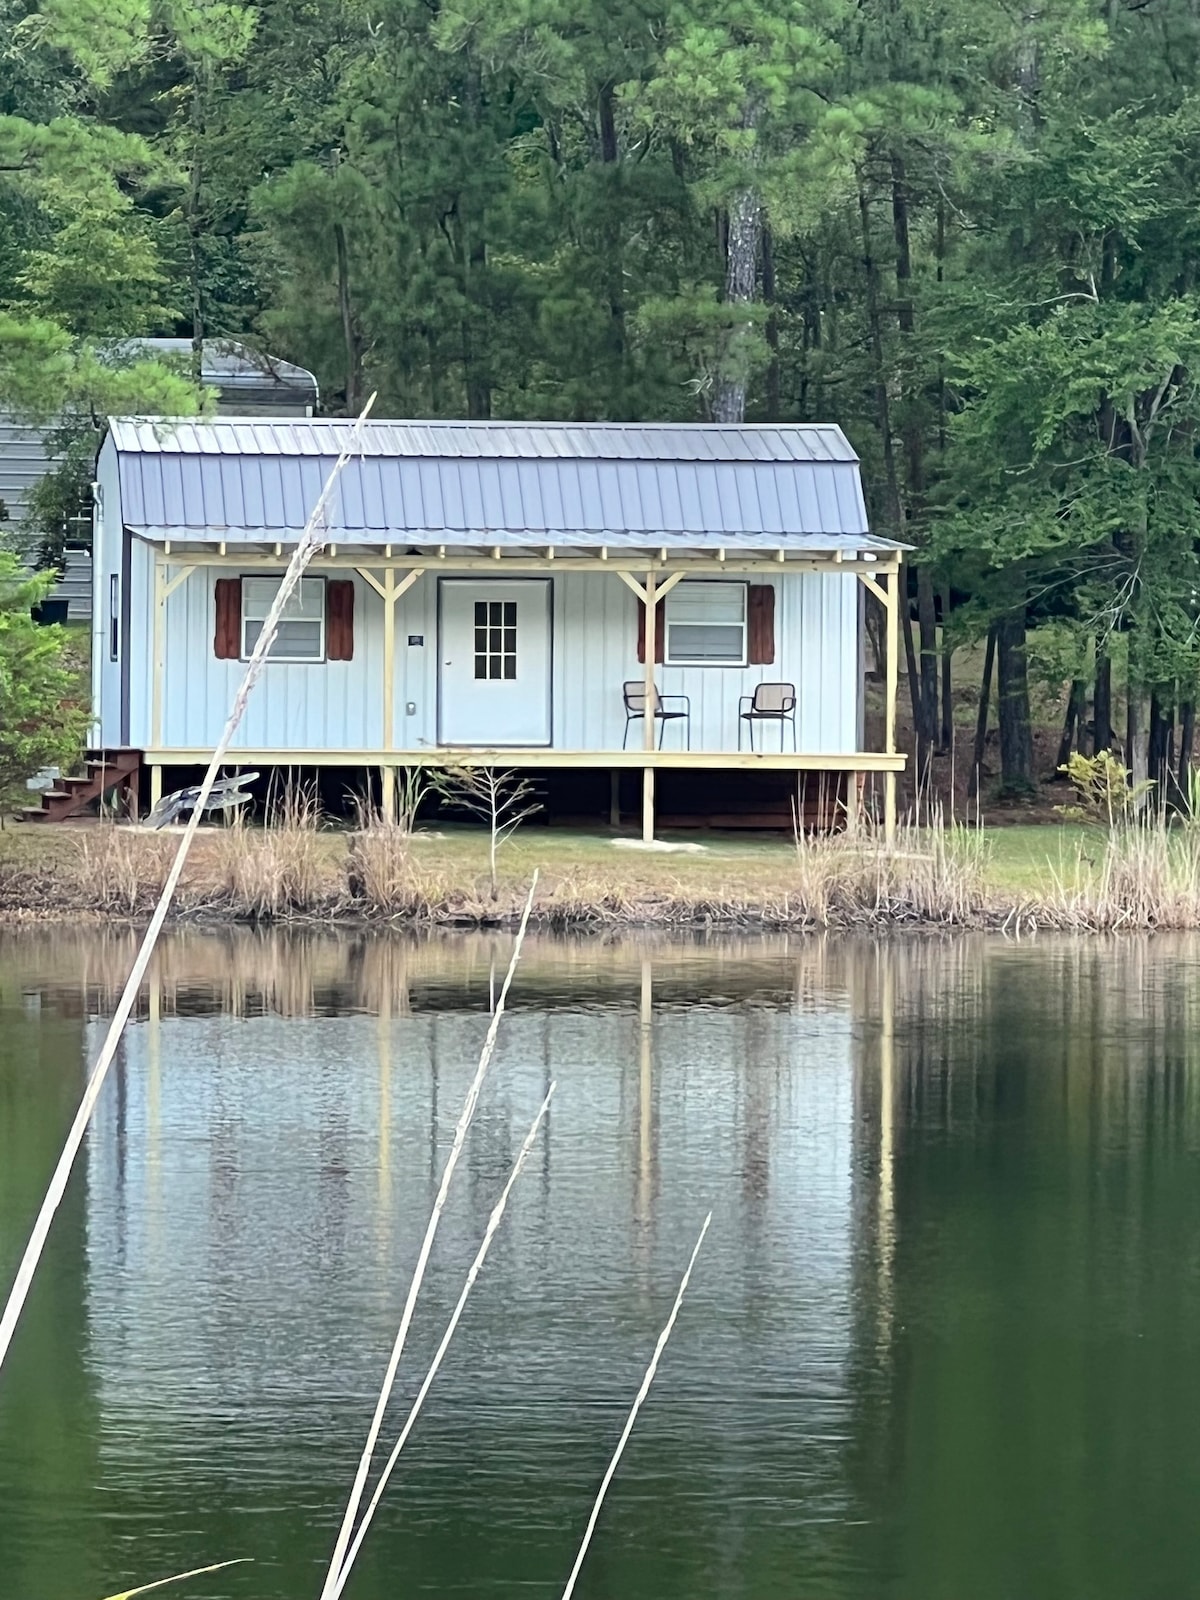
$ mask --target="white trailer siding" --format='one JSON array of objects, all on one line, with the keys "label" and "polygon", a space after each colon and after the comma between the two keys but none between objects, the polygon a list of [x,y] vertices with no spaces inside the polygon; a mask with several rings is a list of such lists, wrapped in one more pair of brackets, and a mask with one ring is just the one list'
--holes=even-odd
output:
[{"label": "white trailer siding", "polygon": [[[738,699],[763,681],[790,681],[798,686],[797,745],[802,754],[850,754],[856,749],[859,657],[858,581],[851,575],[805,571],[776,577],[775,664],[749,667],[655,667],[661,693],[690,695],[692,750],[730,751],[738,747]],[[199,749],[215,746],[244,667],[239,662],[215,659],[215,580],[239,569],[198,566],[166,600],[161,740],[151,727],[153,655],[153,555],[150,545],[134,538],[132,572],[131,744],[143,747]],[[268,663],[236,742],[241,748],[302,751],[383,750],[384,605],[377,593],[354,574],[355,594],[354,660],[313,664]],[[633,594],[615,573],[592,572],[552,576],[552,748],[601,752],[620,748],[625,727],[621,684],[644,675],[636,654],[637,608]],[[439,578],[427,572],[397,604],[393,750],[435,749],[438,741]],[[113,741],[120,689],[103,697],[105,738]],[[678,725],[669,726],[665,740],[673,746],[683,738]],[[768,749],[778,746],[778,729],[763,729]],[[630,745],[641,745],[641,722],[630,728]]]}]

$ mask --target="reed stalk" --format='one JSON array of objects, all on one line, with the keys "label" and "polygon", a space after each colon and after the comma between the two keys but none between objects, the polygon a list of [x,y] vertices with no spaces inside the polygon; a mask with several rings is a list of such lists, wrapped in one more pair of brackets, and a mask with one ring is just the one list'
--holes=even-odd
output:
[{"label": "reed stalk", "polygon": [[484,1236],[470,1269],[465,1283],[432,1362],[418,1392],[396,1443],[381,1474],[371,1499],[359,1525],[333,1590],[333,1600],[341,1595],[399,1457],[440,1367],[462,1314],[467,1300],[482,1267],[504,1214],[509,1196],[531,1151],[557,1086],[553,1081],[528,1132],[502,1192],[490,1215]]},{"label": "reed stalk", "polygon": [[638,1414],[654,1379],[660,1359],[676,1322],[697,1258],[712,1219],[711,1210],[706,1217],[682,1280],[669,1317],[660,1335],[650,1362],[598,1491],[575,1563],[563,1592],[562,1600],[570,1600],[594,1533],[605,1497],[633,1428]]},{"label": "reed stalk", "polygon": [[109,1598],[109,1600],[130,1600],[158,1589],[186,1581],[192,1578],[211,1574],[238,1564],[245,1564],[248,1558],[240,1558],[206,1566],[129,1589]]},{"label": "reed stalk", "polygon": [[390,1399],[418,1297],[450,1187],[476,1109],[483,1084],[492,1057],[509,990],[517,968],[534,901],[538,878],[535,870],[503,984],[482,1048],[476,1072],[467,1092],[414,1271],[395,1340],[349,1498],[321,1592],[320,1600],[333,1600],[339,1584],[387,1406]]},{"label": "reed stalk", "polygon": [[2,1370],[55,1214],[61,1202],[72,1169],[173,900],[205,806],[273,642],[285,604],[314,556],[324,546],[329,506],[340,474],[359,446],[362,428],[373,403],[373,395],[358,419],[346,445],[326,479],[322,492],[307,522],[249,660],[222,733],[201,784],[197,801],[179,844],[150,923],[144,935],[39,1212],[0,1319],[0,1366]]}]

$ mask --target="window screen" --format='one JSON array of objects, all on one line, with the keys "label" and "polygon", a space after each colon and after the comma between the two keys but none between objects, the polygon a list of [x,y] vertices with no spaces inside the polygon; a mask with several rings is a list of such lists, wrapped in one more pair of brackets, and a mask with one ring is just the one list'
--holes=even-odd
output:
[{"label": "window screen", "polygon": [[120,580],[118,574],[110,574],[109,616],[109,661],[118,662],[120,647]]},{"label": "window screen", "polygon": [[474,607],[474,676],[476,680],[499,679],[515,680],[517,675],[517,603],[513,601],[476,601]]},{"label": "window screen", "polygon": [[665,599],[666,659],[667,664],[746,665],[747,584],[699,580],[685,580],[674,588]]},{"label": "window screen", "polygon": [[[303,662],[323,661],[325,652],[325,581],[319,578],[302,578],[285,606],[274,642],[269,653],[269,659]],[[252,653],[279,587],[280,579],[249,577],[242,579],[242,602],[243,622],[242,655],[244,660]]]}]

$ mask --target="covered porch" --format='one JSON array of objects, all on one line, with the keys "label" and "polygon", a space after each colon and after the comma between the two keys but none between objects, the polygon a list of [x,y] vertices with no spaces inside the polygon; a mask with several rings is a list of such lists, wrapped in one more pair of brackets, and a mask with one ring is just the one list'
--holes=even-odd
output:
[{"label": "covered porch", "polygon": [[[906,763],[896,744],[901,557],[896,547],[860,534],[765,549],[589,549],[552,545],[539,548],[330,544],[309,570],[320,580],[354,580],[360,593],[355,684],[365,706],[358,739],[269,739],[273,724],[244,728],[230,757],[239,765],[272,768],[360,768],[377,774],[384,812],[396,815],[398,780],[405,769],[486,766],[534,773],[575,769],[609,774],[611,823],[629,815],[629,775],[640,773],[640,829],[646,842],[654,838],[662,773],[794,774],[798,798],[809,784],[829,783],[849,828],[858,825],[863,781],[876,778],[882,789],[884,831],[895,835],[897,775]],[[670,597],[685,580],[773,589],[784,609],[804,579],[818,576],[847,586],[881,614],[884,645],[884,735],[881,749],[862,749],[863,629],[856,625],[852,656],[818,677],[812,661],[835,652],[800,616],[777,631],[769,658],[756,667],[682,667],[663,647]],[[521,583],[544,585],[549,600],[546,734],[536,740],[446,737],[447,594],[460,591],[477,606],[477,593],[519,593]],[[172,711],[169,641],[187,604],[208,605],[217,577],[278,575],[293,548],[287,544],[189,538],[151,543],[153,598],[149,738],[144,745],[153,803],[161,795],[164,769],[206,764],[215,738],[188,739]],[[602,661],[585,661],[576,615],[616,604],[620,595],[628,611]],[[742,719],[757,684],[793,690],[801,732],[777,718]],[[822,738],[821,696],[846,698],[857,734],[830,749]],[[676,699],[689,701],[686,725],[638,714],[638,707],[669,708]],[[680,690],[697,682],[727,685],[696,715],[694,696]],[[632,666],[628,623],[638,607],[638,661]],[[484,676],[466,687],[483,704],[493,684]],[[313,668],[269,664],[268,674],[313,672]],[[426,699],[432,708],[424,722],[414,709]],[[582,706],[603,706],[603,716],[581,714]],[[570,611],[563,595],[583,595]],[[496,670],[491,659],[475,672]]]}]

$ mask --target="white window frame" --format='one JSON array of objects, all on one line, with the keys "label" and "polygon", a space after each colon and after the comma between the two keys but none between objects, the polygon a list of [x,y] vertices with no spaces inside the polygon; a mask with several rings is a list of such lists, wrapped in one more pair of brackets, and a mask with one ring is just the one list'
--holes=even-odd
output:
[{"label": "white window frame", "polygon": [[[749,664],[748,653],[749,604],[748,595],[750,586],[748,581],[698,579],[683,579],[671,589],[662,603],[660,620],[664,635],[663,664],[669,666],[682,666],[702,668],[744,668]],[[681,590],[689,589],[693,592],[702,586],[709,590],[719,588],[725,591],[740,589],[742,596],[742,615],[741,619],[742,647],[738,659],[714,659],[672,655],[671,650],[672,624],[671,614],[672,602]],[[734,626],[724,621],[719,626]]]},{"label": "white window frame", "polygon": [[[241,575],[240,660],[247,661],[252,651],[247,649],[247,624],[251,622],[263,623],[284,578],[259,573]],[[321,664],[326,661],[327,639],[327,590],[325,578],[305,575],[299,581],[298,595],[303,595],[305,585],[319,586],[321,602],[319,651],[312,655],[281,654],[278,650],[279,640],[278,635],[267,656],[267,662],[296,665]],[[258,582],[270,583],[274,586],[272,594],[261,614],[249,615],[247,608],[250,585]],[[281,621],[288,620],[286,608]]]},{"label": "white window frame", "polygon": [[121,609],[120,576],[114,572],[110,575],[109,594],[109,662],[118,662],[120,658],[121,630]]}]

